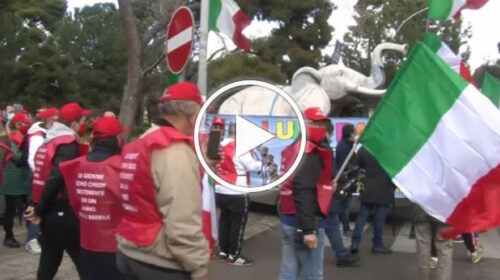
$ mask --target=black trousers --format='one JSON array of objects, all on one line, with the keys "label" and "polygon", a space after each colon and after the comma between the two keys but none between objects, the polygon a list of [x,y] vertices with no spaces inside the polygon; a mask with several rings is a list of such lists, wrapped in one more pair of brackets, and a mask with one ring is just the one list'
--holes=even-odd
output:
[{"label": "black trousers", "polygon": [[65,251],[70,257],[74,263],[81,278],[81,272],[79,264],[79,231],[78,222],[67,201],[60,200],[55,202],[49,212],[42,217],[41,232],[39,239],[42,250],[40,257],[39,265],[37,275],[37,280],[49,280],[53,279],[60,265]]},{"label": "black trousers", "polygon": [[125,279],[125,276],[118,271],[117,264],[117,260],[116,253],[110,253],[90,251],[80,247],[80,257],[79,255],[80,268],[82,275],[81,279],[86,280],[120,280]]},{"label": "black trousers", "polygon": [[170,280],[191,280],[191,276],[187,272],[170,269],[156,266],[138,261],[130,258],[119,251],[117,253],[117,262],[118,270],[124,275],[126,280],[157,280],[161,279]]},{"label": "black trousers", "polygon": [[14,223],[14,219],[18,210],[22,205],[23,199],[23,195],[5,195],[5,201],[6,205],[3,222],[3,226],[5,233],[5,239],[14,238],[13,229]]},{"label": "black trousers", "polygon": [[234,195],[216,194],[216,201],[217,205],[220,209],[219,228],[219,243],[220,251],[230,255],[239,256],[241,253],[243,238],[248,215],[248,207],[249,203],[247,195]]},{"label": "black trousers", "polygon": [[473,233],[463,233],[461,235],[464,241],[464,243],[466,247],[469,252],[475,252],[476,250],[476,241],[475,237]]}]

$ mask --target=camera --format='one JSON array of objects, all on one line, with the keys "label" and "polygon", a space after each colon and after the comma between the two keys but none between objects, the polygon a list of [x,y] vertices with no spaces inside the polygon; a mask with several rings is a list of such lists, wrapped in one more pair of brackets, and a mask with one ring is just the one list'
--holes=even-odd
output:
[{"label": "camera", "polygon": [[357,186],[363,183],[366,177],[365,170],[358,167],[352,167],[345,171],[341,176],[339,180],[341,185],[338,189],[338,195],[342,198],[346,197],[356,191]]}]

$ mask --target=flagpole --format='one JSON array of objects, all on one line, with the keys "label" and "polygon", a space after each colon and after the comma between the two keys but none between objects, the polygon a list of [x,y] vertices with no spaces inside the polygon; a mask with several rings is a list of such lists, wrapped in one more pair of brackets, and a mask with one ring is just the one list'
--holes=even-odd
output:
[{"label": "flagpole", "polygon": [[395,37],[396,36],[404,25],[410,20],[416,16],[428,10],[430,8],[428,7],[425,8],[420,10],[414,13],[405,19],[398,27],[396,31]]},{"label": "flagpole", "polygon": [[209,11],[209,0],[201,0],[200,19],[200,31],[199,54],[198,81],[198,86],[200,91],[202,95],[207,96],[207,55],[208,35],[209,29],[208,31]]}]

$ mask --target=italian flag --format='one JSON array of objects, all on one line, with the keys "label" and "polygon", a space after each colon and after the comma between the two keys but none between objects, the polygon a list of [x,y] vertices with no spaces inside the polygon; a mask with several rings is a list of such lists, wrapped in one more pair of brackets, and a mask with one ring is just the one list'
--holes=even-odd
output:
[{"label": "italian flag", "polygon": [[458,55],[454,53],[448,45],[441,41],[441,39],[434,33],[426,33],[424,36],[424,43],[429,47],[443,60],[456,72],[460,74],[467,82],[473,83],[472,76],[469,69]]},{"label": "italian flag", "polygon": [[499,107],[500,97],[500,80],[497,79],[487,72],[486,72],[484,76],[481,90],[493,103],[497,108]]},{"label": "italian flag", "polygon": [[455,72],[429,48],[421,42],[417,42],[400,70],[392,82],[385,96],[380,102],[372,118],[363,133],[360,140],[364,146],[377,160],[394,182],[410,200],[420,205],[427,213],[449,225],[452,229],[442,234],[446,238],[452,238],[462,232],[479,232],[500,225],[500,111],[472,85],[468,83]]},{"label": "italian flag", "polygon": [[248,52],[249,50],[249,43],[242,33],[243,29],[249,25],[250,21],[234,0],[208,0],[210,4],[209,7],[209,29],[220,32],[230,37],[236,46]]},{"label": "italian flag", "polygon": [[213,249],[215,245],[217,238],[218,233],[217,232],[217,223],[216,208],[214,186],[213,180],[205,173],[204,173],[202,181],[202,230],[205,237],[209,243],[209,252],[211,256],[213,253]]},{"label": "italian flag", "polygon": [[438,20],[446,20],[452,18],[456,18],[460,17],[461,10],[466,9],[479,9],[489,1],[487,0],[429,0],[429,9],[428,13],[429,19]]}]

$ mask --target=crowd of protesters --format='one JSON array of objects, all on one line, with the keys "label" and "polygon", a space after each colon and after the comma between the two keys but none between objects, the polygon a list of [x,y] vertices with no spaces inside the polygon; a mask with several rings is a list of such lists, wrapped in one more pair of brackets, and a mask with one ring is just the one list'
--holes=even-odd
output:
[{"label": "crowd of protesters", "polygon": [[[4,246],[14,248],[22,246],[13,233],[14,218],[21,212],[27,222],[28,233],[24,248],[31,253],[40,254],[37,279],[54,279],[66,251],[74,263],[81,279],[208,279],[209,247],[202,228],[201,207],[201,169],[192,144],[193,126],[203,102],[198,88],[193,84],[182,82],[168,88],[158,102],[160,117],[152,128],[128,144],[124,144],[122,133],[127,132],[112,112],[96,115],[74,103],[38,110],[34,118],[18,104],[5,107],[0,125],[0,194],[4,194],[6,207],[3,219],[5,235]],[[329,240],[339,267],[359,266],[359,246],[364,227],[370,216],[374,216],[372,254],[388,255],[393,252],[383,244],[383,231],[389,208],[394,202],[394,185],[372,156],[362,148],[357,149],[356,132],[352,125],[343,126],[342,139],[334,153],[330,143],[334,131],[329,119],[317,108],[308,108],[304,112],[308,137],[303,161],[293,176],[280,186],[280,234],[282,245],[282,262],[279,279],[323,279],[323,260],[325,235]],[[225,188],[215,182],[217,203],[220,209],[218,261],[234,265],[252,265],[253,261],[242,254],[243,237],[248,213],[248,196]],[[235,124],[226,125],[223,119],[214,118],[210,129],[224,133],[227,127],[229,137],[221,141],[220,160],[207,160],[222,179],[243,186],[248,185],[248,172],[260,172],[271,167],[272,159],[263,148],[259,155],[248,154],[244,157],[235,157]],[[423,280],[434,267],[446,279],[451,279],[451,242],[438,238],[437,231],[442,225],[420,210],[414,220],[420,273]],[[350,202],[354,192],[360,191],[361,206],[353,230],[349,224]],[[283,150],[281,168],[287,169],[292,165],[299,148],[297,141]],[[482,250],[473,234],[465,234],[473,264],[481,259]],[[343,245],[345,236],[352,238],[350,251]],[[90,127],[88,142],[82,140]]]}]

